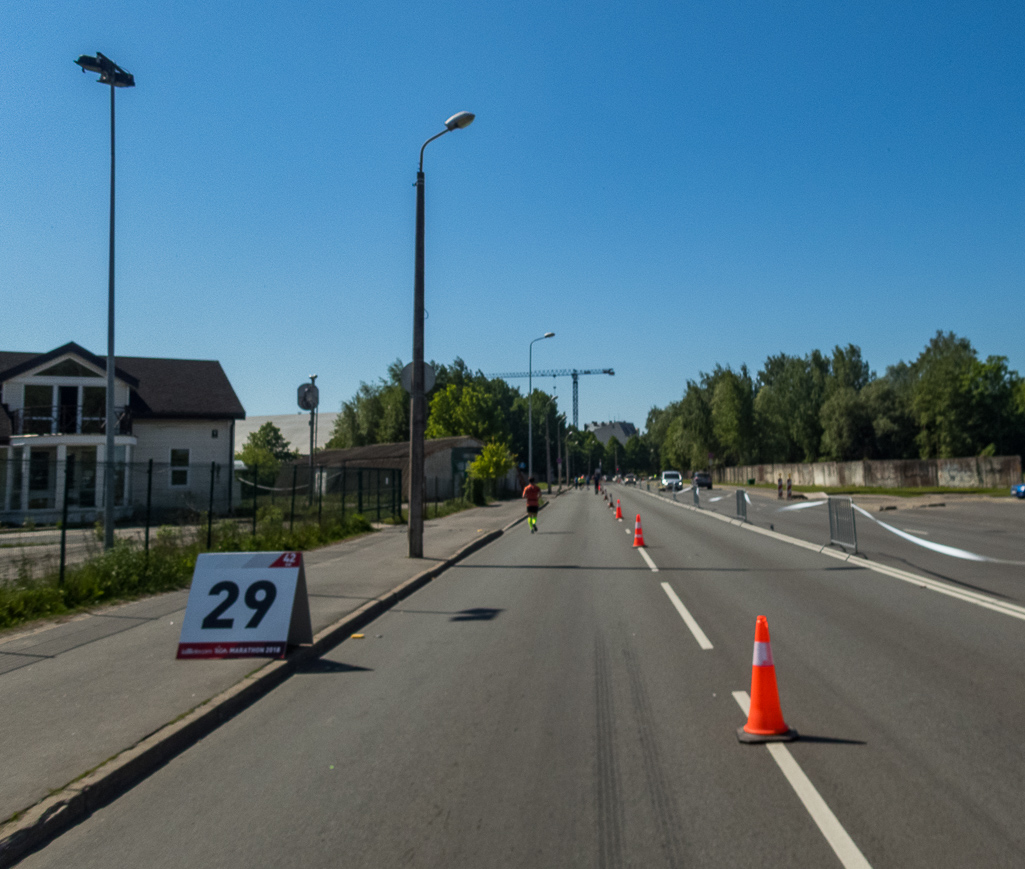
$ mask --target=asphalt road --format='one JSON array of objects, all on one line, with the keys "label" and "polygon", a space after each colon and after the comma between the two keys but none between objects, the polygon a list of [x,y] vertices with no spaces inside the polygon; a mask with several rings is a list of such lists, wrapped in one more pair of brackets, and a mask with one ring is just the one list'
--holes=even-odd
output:
[{"label": "asphalt road", "polygon": [[[1017,867],[1025,864],[1022,715],[1025,708],[1024,621],[689,512],[635,490],[618,491],[629,519],[641,512],[651,566],[631,544],[632,522],[617,523],[592,491],[571,492],[544,509],[536,536],[521,525],[369,625],[362,640],[349,640],[129,792],[23,862],[24,867],[518,866]],[[754,622],[759,613],[768,617],[784,716],[802,737],[782,750],[737,743],[736,730],[746,720],[733,692],[749,690]],[[668,592],[674,595],[708,640],[703,649]]]}]

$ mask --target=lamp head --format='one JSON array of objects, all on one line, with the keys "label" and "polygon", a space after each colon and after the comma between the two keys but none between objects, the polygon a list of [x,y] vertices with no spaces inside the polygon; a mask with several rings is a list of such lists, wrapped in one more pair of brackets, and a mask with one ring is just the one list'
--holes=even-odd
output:
[{"label": "lamp head", "polygon": [[546,338],[550,338],[555,336],[555,332],[548,332],[542,337]]},{"label": "lamp head", "polygon": [[460,129],[467,127],[474,121],[475,117],[473,113],[463,111],[455,114],[445,121],[445,126],[447,130]]},{"label": "lamp head", "polygon": [[88,71],[100,74],[99,83],[112,85],[116,87],[135,87],[134,76],[123,69],[101,53],[97,52],[96,57],[82,55],[74,62],[82,68],[83,72]]}]

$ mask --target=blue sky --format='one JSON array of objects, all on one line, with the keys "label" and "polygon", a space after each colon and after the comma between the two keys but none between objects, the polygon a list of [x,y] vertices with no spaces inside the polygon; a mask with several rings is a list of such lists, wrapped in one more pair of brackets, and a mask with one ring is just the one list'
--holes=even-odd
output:
[{"label": "blue sky", "polygon": [[[316,372],[324,411],[332,411],[397,358],[411,359],[415,171],[419,147],[457,110],[475,111],[476,123],[430,144],[426,152],[426,356],[447,363],[457,356],[484,372],[526,370],[529,340],[551,330],[557,337],[534,346],[535,368],[614,368],[617,376],[580,379],[580,420],[626,419],[642,426],[649,408],[680,398],[687,380],[719,363],[758,369],[767,355],[856,343],[875,370],[916,357],[936,330],[953,330],[1025,374],[1022,304],[1025,269],[1025,6],[1019,2],[432,3],[386,2],[186,3],[7,3],[0,12],[6,62],[0,85],[0,294],[4,349],[45,351],[72,339],[101,355],[106,352],[109,91],[71,62],[101,50],[136,76],[137,87],[117,93],[117,353],[220,360],[250,416],[293,412],[297,385]],[[564,377],[555,390],[569,411],[572,385]]]}]

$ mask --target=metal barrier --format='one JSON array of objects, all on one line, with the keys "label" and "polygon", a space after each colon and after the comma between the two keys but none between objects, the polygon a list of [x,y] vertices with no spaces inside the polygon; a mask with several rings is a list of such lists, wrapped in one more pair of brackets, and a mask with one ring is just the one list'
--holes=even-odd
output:
[{"label": "metal barrier", "polygon": [[747,521],[747,507],[746,492],[742,489],[738,489],[736,492],[736,514],[737,518],[743,521]]},{"label": "metal barrier", "polygon": [[851,497],[828,497],[828,507],[830,531],[830,543],[840,545],[846,549],[851,548],[855,554],[858,554],[855,515]]},{"label": "metal barrier", "polygon": [[692,489],[694,506],[700,507],[699,490],[698,486],[694,485],[691,487]]}]

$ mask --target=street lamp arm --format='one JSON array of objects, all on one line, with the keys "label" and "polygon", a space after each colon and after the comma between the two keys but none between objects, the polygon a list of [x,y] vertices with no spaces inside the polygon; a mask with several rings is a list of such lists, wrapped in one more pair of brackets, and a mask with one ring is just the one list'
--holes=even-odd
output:
[{"label": "street lamp arm", "polygon": [[424,150],[429,143],[451,131],[450,129],[446,129],[431,137],[423,143],[420,151],[418,172],[422,172],[423,158]]}]

